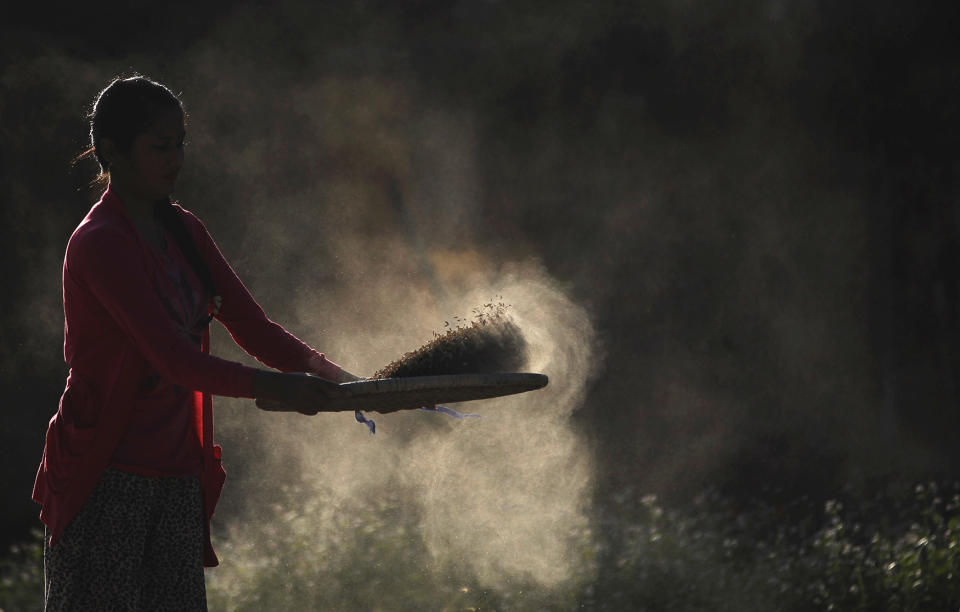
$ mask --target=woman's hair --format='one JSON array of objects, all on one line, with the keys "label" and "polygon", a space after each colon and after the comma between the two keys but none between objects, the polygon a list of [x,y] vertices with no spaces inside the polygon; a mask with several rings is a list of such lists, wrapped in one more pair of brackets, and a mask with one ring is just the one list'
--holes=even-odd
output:
[{"label": "woman's hair", "polygon": [[[117,77],[99,93],[88,116],[90,127],[90,147],[78,156],[75,161],[94,156],[100,167],[100,173],[92,183],[104,188],[109,180],[109,164],[103,156],[100,148],[103,138],[110,138],[121,153],[128,153],[135,139],[146,131],[166,112],[177,110],[185,115],[182,102],[169,88],[140,74],[125,78]],[[165,228],[175,239],[181,251],[212,297],[217,294],[209,268],[201,256],[181,217],[168,198],[155,203],[155,213]]]}]

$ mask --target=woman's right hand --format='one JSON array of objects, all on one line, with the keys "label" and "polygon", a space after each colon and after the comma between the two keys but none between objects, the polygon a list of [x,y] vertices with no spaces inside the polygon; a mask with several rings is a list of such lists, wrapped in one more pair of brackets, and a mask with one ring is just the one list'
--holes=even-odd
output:
[{"label": "woman's right hand", "polygon": [[303,373],[285,373],[258,371],[254,381],[254,393],[258,408],[269,411],[280,411],[297,412],[307,415],[314,415],[320,412],[337,411],[336,400],[345,396],[346,392],[340,388],[338,384],[315,375]]}]

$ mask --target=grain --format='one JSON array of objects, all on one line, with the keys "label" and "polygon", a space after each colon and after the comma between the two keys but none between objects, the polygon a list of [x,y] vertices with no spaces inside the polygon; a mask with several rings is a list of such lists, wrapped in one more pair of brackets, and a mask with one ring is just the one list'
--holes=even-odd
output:
[{"label": "grain", "polygon": [[419,376],[485,373],[503,373],[521,371],[526,361],[526,342],[520,329],[508,314],[508,305],[490,302],[474,310],[473,318],[465,321],[455,317],[453,327],[445,321],[446,332],[440,333],[434,332],[434,339],[414,351],[406,353],[400,358],[376,372],[373,378],[391,378]]}]

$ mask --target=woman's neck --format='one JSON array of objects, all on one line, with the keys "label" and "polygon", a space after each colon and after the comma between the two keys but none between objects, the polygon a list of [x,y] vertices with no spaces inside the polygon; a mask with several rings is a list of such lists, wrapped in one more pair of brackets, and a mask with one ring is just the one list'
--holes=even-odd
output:
[{"label": "woman's neck", "polygon": [[160,251],[164,251],[163,230],[156,221],[155,205],[156,201],[139,195],[136,189],[131,189],[121,181],[116,181],[112,177],[108,188],[123,202],[125,213],[142,237]]},{"label": "woman's neck", "polygon": [[134,187],[128,184],[118,177],[111,176],[109,187],[112,192],[123,202],[125,211],[129,217],[140,219],[152,219],[153,215],[153,211],[154,201],[145,197]]}]

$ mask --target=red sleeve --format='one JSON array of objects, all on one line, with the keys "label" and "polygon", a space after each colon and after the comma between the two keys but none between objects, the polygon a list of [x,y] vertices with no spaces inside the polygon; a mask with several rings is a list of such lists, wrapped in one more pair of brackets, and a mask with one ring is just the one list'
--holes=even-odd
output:
[{"label": "red sleeve", "polygon": [[311,348],[281,326],[268,318],[226,260],[201,221],[185,210],[187,217],[185,221],[194,227],[194,234],[202,256],[210,268],[217,291],[222,298],[221,308],[216,318],[225,326],[236,343],[249,354],[268,366],[284,372],[312,372],[330,380],[338,381],[341,369],[338,365],[330,361],[322,354]]},{"label": "red sleeve", "polygon": [[154,368],[168,380],[185,388],[218,395],[237,397],[252,397],[255,369],[206,354],[180,334],[162,305],[151,282],[144,261],[142,249],[135,237],[119,228],[103,225],[74,236],[67,249],[67,268],[74,280],[86,287]]}]

